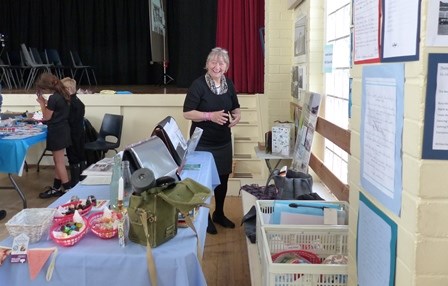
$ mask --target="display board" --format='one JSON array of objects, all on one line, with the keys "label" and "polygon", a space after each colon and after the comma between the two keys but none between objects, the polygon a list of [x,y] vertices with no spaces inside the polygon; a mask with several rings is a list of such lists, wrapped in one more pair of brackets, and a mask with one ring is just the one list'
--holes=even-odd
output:
[{"label": "display board", "polygon": [[149,18],[150,36],[151,54],[151,58],[152,62],[158,62],[162,63],[168,59],[167,45],[166,38],[167,33],[166,30],[166,0],[149,0]]}]

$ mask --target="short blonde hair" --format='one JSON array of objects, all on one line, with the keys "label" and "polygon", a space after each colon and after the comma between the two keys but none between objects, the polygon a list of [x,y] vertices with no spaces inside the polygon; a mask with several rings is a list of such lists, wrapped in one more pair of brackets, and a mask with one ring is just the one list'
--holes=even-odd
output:
[{"label": "short blonde hair", "polygon": [[222,60],[226,63],[227,67],[228,68],[230,64],[230,60],[229,58],[228,51],[224,49],[219,47],[216,47],[212,49],[208,56],[206,62],[206,66],[208,62],[215,58],[222,58]]},{"label": "short blonde hair", "polygon": [[61,81],[64,86],[69,92],[71,94],[77,93],[76,92],[76,80],[73,79],[69,77],[66,77],[61,80]]}]

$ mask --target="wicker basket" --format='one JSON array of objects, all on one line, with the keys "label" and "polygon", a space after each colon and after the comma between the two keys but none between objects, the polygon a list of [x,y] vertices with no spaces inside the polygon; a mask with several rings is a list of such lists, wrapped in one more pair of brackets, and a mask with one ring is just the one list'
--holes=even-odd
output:
[{"label": "wicker basket", "polygon": [[[72,219],[74,214],[72,213],[73,214],[68,214],[61,216],[54,216],[54,220],[57,222],[68,220],[70,220]],[[84,217],[85,216],[90,212],[92,208],[92,204],[91,203],[88,207],[82,210],[78,210],[78,213],[82,216]],[[61,205],[60,207],[64,208],[68,208],[72,205],[77,205],[82,203],[82,201],[75,201],[77,202],[72,202]]]},{"label": "wicker basket", "polygon": [[88,223],[86,219],[83,216],[83,222],[84,224],[80,232],[74,235],[64,238],[56,237],[53,232],[59,229],[63,226],[72,221],[71,217],[70,219],[55,221],[55,222],[51,228],[50,232],[50,236],[53,241],[62,246],[72,246],[81,240],[81,239],[87,232],[88,227]]},{"label": "wicker basket", "polygon": [[94,234],[103,239],[109,239],[115,237],[118,233],[118,228],[112,229],[108,229],[106,230],[98,228],[97,225],[98,221],[100,220],[103,215],[103,212],[98,212],[91,215],[88,220],[88,224],[90,229]]},{"label": "wicker basket", "polygon": [[24,233],[30,238],[30,243],[34,243],[39,241],[44,233],[47,233],[52,223],[54,214],[56,210],[49,208],[28,208],[22,210],[10,219],[5,225],[10,235],[14,237]]}]

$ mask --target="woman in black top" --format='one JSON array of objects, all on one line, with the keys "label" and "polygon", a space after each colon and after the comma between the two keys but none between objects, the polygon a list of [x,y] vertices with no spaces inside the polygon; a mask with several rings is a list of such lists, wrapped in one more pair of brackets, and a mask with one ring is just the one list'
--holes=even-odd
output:
[{"label": "woman in black top", "polygon": [[74,187],[80,180],[81,173],[85,169],[86,165],[85,163],[86,159],[84,146],[85,144],[84,116],[85,116],[85,104],[77,97],[76,88],[76,80],[65,76],[61,81],[70,94],[70,108],[69,123],[71,135],[71,146],[67,147],[66,151],[70,169],[71,187]]},{"label": "woman in black top", "polygon": [[[47,198],[60,196],[70,189],[70,184],[65,164],[65,150],[71,143],[70,129],[68,120],[70,112],[70,94],[59,79],[54,75],[50,73],[43,73],[36,82],[37,96],[37,101],[40,105],[42,111],[44,123],[48,125],[47,132],[46,148],[52,152],[55,169],[54,182],[52,187],[50,187],[45,191],[39,194],[39,198]],[[52,93],[47,101],[43,96],[43,92]]]},{"label": "woman in black top", "polygon": [[227,192],[228,179],[232,169],[232,155],[231,128],[239,122],[241,117],[240,107],[235,89],[232,81],[225,77],[224,74],[228,70],[229,64],[229,58],[228,53],[225,49],[219,48],[214,48],[208,55],[205,69],[207,70],[206,74],[195,80],[190,87],[186,96],[183,109],[185,119],[193,120],[190,132],[190,136],[196,127],[202,128],[203,132],[199,143],[196,150],[203,151],[208,151],[212,153],[217,167],[220,179],[220,185],[216,187],[214,191],[215,201],[215,210],[211,219],[209,218],[207,232],[213,234],[217,233],[216,227],[214,226],[213,222],[217,223],[227,228],[234,228],[235,224],[224,215],[224,203]]}]

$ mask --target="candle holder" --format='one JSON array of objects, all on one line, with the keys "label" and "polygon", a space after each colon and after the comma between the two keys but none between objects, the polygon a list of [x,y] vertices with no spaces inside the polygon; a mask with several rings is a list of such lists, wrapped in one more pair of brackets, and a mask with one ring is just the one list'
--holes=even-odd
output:
[{"label": "candle holder", "polygon": [[125,247],[127,243],[127,238],[129,227],[129,221],[127,213],[127,209],[123,207],[123,201],[124,200],[120,199],[117,202],[117,211],[120,215],[120,217],[118,223],[118,236],[119,244],[121,247]]}]

